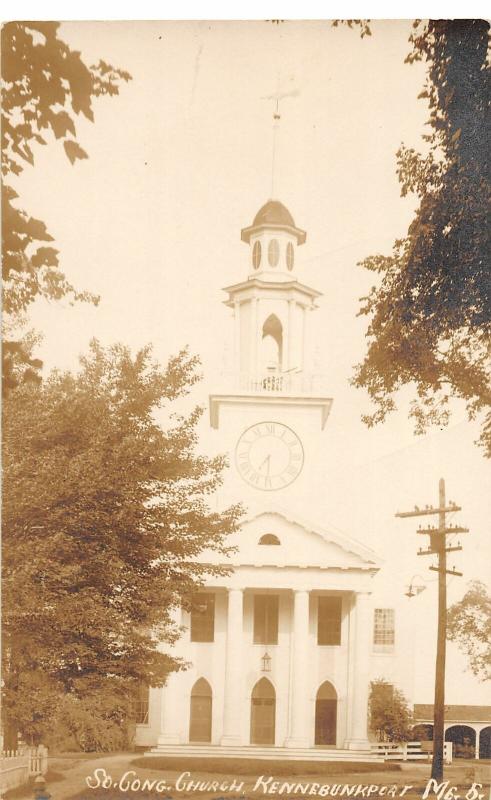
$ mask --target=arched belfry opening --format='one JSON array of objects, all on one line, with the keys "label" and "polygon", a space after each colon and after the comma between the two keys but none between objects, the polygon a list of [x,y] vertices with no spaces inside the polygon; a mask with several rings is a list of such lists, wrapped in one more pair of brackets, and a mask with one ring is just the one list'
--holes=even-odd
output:
[{"label": "arched belfry opening", "polygon": [[321,685],[318,690],[316,697],[315,718],[315,745],[327,745],[336,746],[337,713],[337,694],[335,688],[329,681],[325,681]]},{"label": "arched belfry opening", "polygon": [[212,690],[210,685],[206,679],[201,678],[196,681],[191,690],[190,704],[189,742],[211,742],[212,732]]},{"label": "arched belfry opening", "polygon": [[250,738],[251,744],[266,745],[275,745],[275,729],[276,699],[275,690],[271,682],[267,679],[263,677],[257,682],[253,688],[251,696],[251,715]]},{"label": "arched belfry opening", "polygon": [[281,371],[282,367],[283,353],[283,327],[278,317],[274,314],[270,314],[264,322],[262,330],[262,351],[261,366],[267,371]]}]

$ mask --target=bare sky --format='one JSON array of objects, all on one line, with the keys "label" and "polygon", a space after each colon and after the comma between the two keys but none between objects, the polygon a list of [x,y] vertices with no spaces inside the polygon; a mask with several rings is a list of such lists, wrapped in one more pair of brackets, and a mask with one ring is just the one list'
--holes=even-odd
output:
[{"label": "bare sky", "polygon": [[[413,574],[436,578],[415,554],[419,542],[413,523],[393,519],[395,511],[437,502],[438,478],[446,477],[448,496],[464,507],[456,518],[472,528],[455,560],[466,576],[449,581],[450,602],[461,596],[469,579],[487,580],[491,561],[489,465],[473,442],[478,432],[458,406],[450,427],[415,439],[407,415],[410,391],[402,394],[400,409],[385,425],[368,431],[359,418],[369,407],[365,394],[348,386],[353,366],[363,356],[366,321],[355,316],[360,302],[374,278],[356,263],[371,253],[389,253],[394,238],[404,235],[413,210],[412,199],[401,199],[395,171],[395,153],[401,142],[419,148],[428,110],[418,97],[425,76],[422,65],[404,65],[410,21],[373,22],[373,36],[361,40],[357,32],[322,21],[277,24],[262,22],[160,22],[64,23],[60,35],[91,64],[101,58],[129,71],[134,77],[117,98],[97,100],[95,126],[81,119],[78,139],[91,158],[72,167],[58,146],[39,148],[35,169],[26,168],[16,185],[28,213],[44,220],[59,246],[66,275],[78,287],[101,294],[100,307],[38,302],[31,316],[33,325],[45,334],[40,353],[47,367],[75,368],[92,335],[106,344],[119,340],[136,348],[150,341],[162,362],[185,344],[202,357],[205,380],[192,395],[196,401],[205,404],[225,358],[233,326],[220,288],[246,277],[249,252],[239,235],[271,193],[272,103],[263,99],[278,87],[300,91],[283,102],[275,194],[290,210],[298,226],[307,230],[307,241],[299,253],[303,281],[323,292],[319,310],[310,317],[318,347],[319,370],[328,374],[334,405],[324,436],[324,456],[308,497],[313,521],[340,530],[372,547],[387,560],[378,580],[396,605],[408,602],[403,593]],[[413,603],[422,617],[420,650],[429,656],[421,661],[419,702],[432,702],[428,679],[436,602],[435,582]],[[451,658],[447,702],[485,702],[484,689],[462,673],[462,660]],[[202,448],[212,450],[221,444],[208,429],[206,413],[202,424]]]}]

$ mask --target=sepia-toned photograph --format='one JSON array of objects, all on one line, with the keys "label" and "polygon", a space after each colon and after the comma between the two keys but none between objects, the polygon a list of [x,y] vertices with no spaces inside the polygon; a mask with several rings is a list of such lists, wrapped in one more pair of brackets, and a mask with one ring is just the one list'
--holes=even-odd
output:
[{"label": "sepia-toned photograph", "polygon": [[5,21],[2,26],[3,478],[1,800],[148,800],[328,797],[489,800],[491,779],[491,287],[489,228],[489,22],[482,19],[283,19]]}]

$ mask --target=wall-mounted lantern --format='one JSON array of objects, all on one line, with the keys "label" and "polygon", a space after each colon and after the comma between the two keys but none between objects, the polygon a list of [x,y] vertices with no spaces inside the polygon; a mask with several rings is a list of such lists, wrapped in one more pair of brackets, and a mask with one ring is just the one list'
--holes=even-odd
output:
[{"label": "wall-mounted lantern", "polygon": [[261,660],[261,668],[262,672],[270,672],[271,670],[271,662],[272,660],[270,656],[267,651],[266,651],[262,657]]}]

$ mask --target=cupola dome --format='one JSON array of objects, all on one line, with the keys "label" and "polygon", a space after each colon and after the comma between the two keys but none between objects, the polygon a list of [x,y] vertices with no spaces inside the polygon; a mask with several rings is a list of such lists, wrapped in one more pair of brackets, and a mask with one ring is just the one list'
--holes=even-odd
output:
[{"label": "cupola dome", "polygon": [[306,232],[296,227],[292,216],[286,207],[280,201],[270,199],[258,211],[251,226],[242,229],[241,234],[241,239],[245,242],[249,243],[252,235],[268,229],[270,230],[285,231],[295,236],[299,245],[304,243],[306,239]]},{"label": "cupola dome", "polygon": [[270,200],[265,204],[263,205],[257,213],[254,219],[253,226],[263,225],[264,224],[285,225],[291,227],[296,227],[292,216],[286,207],[279,201]]}]

